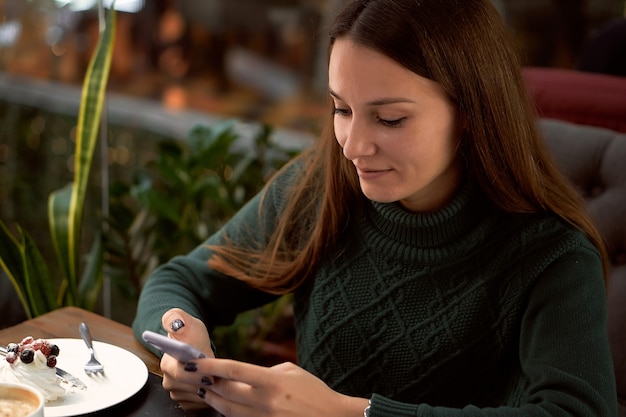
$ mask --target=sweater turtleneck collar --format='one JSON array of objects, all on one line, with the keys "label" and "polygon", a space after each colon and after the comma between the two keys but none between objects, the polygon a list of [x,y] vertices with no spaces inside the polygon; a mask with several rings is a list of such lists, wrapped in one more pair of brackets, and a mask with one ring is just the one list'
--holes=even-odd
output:
[{"label": "sweater turtleneck collar", "polygon": [[368,216],[377,230],[382,234],[400,243],[416,247],[424,247],[434,248],[455,241],[465,235],[478,223],[487,216],[490,207],[479,188],[469,182],[461,187],[453,199],[445,206],[437,211],[425,213],[414,213],[406,210],[398,203],[384,203],[368,201],[367,206]]}]

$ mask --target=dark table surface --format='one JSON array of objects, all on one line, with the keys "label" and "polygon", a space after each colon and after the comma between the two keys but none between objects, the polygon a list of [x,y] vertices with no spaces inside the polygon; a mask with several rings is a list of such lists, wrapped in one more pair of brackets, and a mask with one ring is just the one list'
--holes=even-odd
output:
[{"label": "dark table surface", "polygon": [[218,417],[221,415],[212,409],[208,409],[197,411],[185,411],[178,406],[177,403],[170,399],[168,392],[163,389],[161,384],[162,380],[160,376],[150,373],[146,385],[136,395],[117,405],[98,412],[88,414],[84,416],[97,417],[121,416],[136,417],[140,416],[189,417]]}]

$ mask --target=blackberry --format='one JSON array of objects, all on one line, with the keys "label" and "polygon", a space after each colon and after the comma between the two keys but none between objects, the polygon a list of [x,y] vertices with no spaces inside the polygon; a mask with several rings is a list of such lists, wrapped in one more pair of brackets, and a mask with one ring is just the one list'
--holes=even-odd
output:
[{"label": "blackberry", "polygon": [[46,363],[48,367],[53,368],[56,366],[57,362],[56,356],[52,356],[51,354],[51,356],[47,358],[47,362]]},{"label": "blackberry", "polygon": [[10,352],[8,352],[6,356],[6,360],[8,363],[13,364],[17,359],[17,353],[16,353],[12,351]]},{"label": "blackberry", "polygon": [[33,362],[35,353],[34,350],[30,349],[24,349],[20,354],[20,359],[23,363],[28,364]]},{"label": "blackberry", "polygon": [[59,354],[60,349],[59,348],[57,345],[54,344],[50,346],[50,356],[58,356]]}]

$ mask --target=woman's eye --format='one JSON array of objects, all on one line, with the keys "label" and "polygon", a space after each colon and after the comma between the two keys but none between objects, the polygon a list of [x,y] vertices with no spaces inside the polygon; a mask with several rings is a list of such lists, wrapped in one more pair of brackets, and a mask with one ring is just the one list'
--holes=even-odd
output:
[{"label": "woman's eye", "polygon": [[347,116],[350,115],[350,110],[347,109],[335,108],[333,110],[333,115]]},{"label": "woman's eye", "polygon": [[403,116],[402,118],[390,120],[388,119],[378,118],[378,123],[379,123],[384,126],[389,127],[399,127],[405,119]]}]

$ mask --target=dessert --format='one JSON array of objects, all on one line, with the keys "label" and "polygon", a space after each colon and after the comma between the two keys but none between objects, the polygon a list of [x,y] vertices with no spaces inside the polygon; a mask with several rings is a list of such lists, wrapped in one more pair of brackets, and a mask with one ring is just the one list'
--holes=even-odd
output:
[{"label": "dessert", "polygon": [[58,346],[50,343],[44,339],[38,339],[28,336],[23,339],[20,343],[10,343],[7,347],[7,352],[5,360],[0,361],[0,381],[5,382],[21,383],[34,387],[40,391],[46,401],[52,401],[63,396],[65,391],[56,375],[56,359],[59,353]]}]

